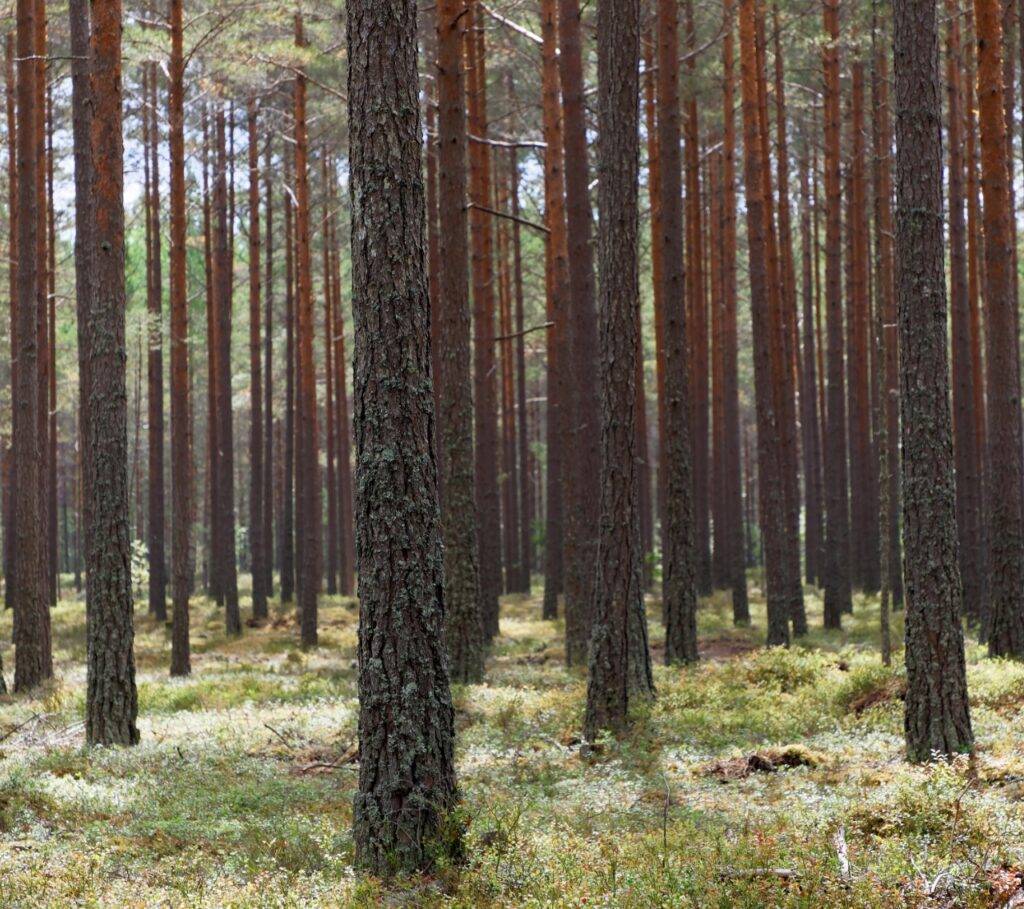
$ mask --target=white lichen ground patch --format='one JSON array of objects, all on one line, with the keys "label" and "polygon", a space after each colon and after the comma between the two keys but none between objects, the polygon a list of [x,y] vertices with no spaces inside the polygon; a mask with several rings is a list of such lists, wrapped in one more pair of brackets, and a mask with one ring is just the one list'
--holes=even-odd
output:
[{"label": "white lichen ground patch", "polygon": [[[408,906],[809,907],[1000,906],[1012,899],[1024,861],[1024,665],[987,659],[976,644],[968,654],[977,754],[952,763],[910,768],[902,759],[901,672],[881,667],[876,643],[877,603],[859,599],[843,633],[815,632],[788,651],[758,649],[764,627],[763,606],[755,595],[753,629],[733,629],[724,595],[705,603],[699,618],[705,661],[688,669],[656,667],[657,700],[640,708],[628,736],[580,757],[579,738],[586,678],[562,665],[561,624],[540,621],[538,599],[508,598],[484,685],[456,688],[458,755],[468,862],[421,879],[384,883],[359,877],[352,868],[351,801],[356,779],[356,603],[331,597],[321,607],[321,647],[302,654],[290,608],[277,606],[272,624],[229,641],[216,608],[202,598],[195,601],[193,677],[168,679],[169,630],[140,612],[136,621],[142,743],[138,748],[86,750],[83,743],[84,615],[82,603],[69,595],[53,612],[58,681],[34,696],[0,699],[0,907],[231,907]],[[662,653],[658,603],[650,603],[653,652]],[[821,603],[808,593],[812,627],[821,628]],[[0,640],[10,641],[10,614],[0,616]],[[0,649],[9,671],[14,657],[6,642]]]}]

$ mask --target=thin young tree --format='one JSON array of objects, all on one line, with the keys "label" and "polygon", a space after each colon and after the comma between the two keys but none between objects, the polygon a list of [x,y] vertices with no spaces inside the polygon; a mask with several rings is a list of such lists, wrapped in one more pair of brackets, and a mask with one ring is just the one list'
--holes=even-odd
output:
[{"label": "thin young tree", "polygon": [[273,429],[274,417],[273,347],[275,297],[274,292],[274,257],[273,184],[276,176],[273,171],[273,149],[272,132],[268,129],[264,142],[263,196],[265,205],[265,258],[263,340],[263,389],[264,393],[263,410],[264,421],[263,438],[264,447],[263,466],[263,486],[262,495],[265,590],[267,596],[272,597],[274,593],[274,487],[275,467]]},{"label": "thin young tree", "polygon": [[457,798],[453,755],[454,717],[444,651],[443,559],[436,488],[432,395],[429,368],[429,305],[424,245],[424,201],[418,95],[415,0],[349,0],[347,17],[350,147],[357,468],[357,517],[360,607],[359,642],[359,790],[355,799],[354,822],[357,861],[377,874],[427,869],[441,850],[456,851],[459,843],[441,839],[441,824]]},{"label": "thin young tree", "polygon": [[935,754],[950,755],[970,750],[973,741],[968,706],[963,634],[960,622],[961,590],[956,551],[955,497],[947,347],[947,314],[943,240],[941,105],[936,4],[930,0],[896,0],[893,6],[896,131],[896,277],[900,353],[904,547],[906,552],[906,643],[907,691],[904,725],[908,758],[925,762]]},{"label": "thin young tree", "polygon": [[439,349],[435,354],[439,369],[434,381],[438,394],[439,485],[444,491],[441,503],[441,531],[444,541],[445,625],[450,673],[461,682],[479,681],[483,672],[483,630],[477,555],[477,524],[474,506],[473,393],[470,371],[471,325],[468,292],[469,288],[467,195],[466,100],[463,63],[466,0],[439,0],[437,7],[439,220],[445,229],[439,232],[438,284],[439,288],[437,338]]},{"label": "thin young tree", "polygon": [[214,232],[213,260],[214,352],[213,372],[215,379],[214,413],[211,425],[216,427],[214,438],[217,446],[213,456],[217,494],[212,500],[213,513],[217,516],[213,526],[220,542],[214,553],[222,562],[213,566],[213,573],[220,578],[220,591],[224,602],[226,631],[233,635],[241,634],[236,555],[236,527],[231,345],[233,314],[232,239],[234,219],[231,212],[233,176],[228,173],[229,154],[226,142],[226,119],[224,105],[219,103],[215,115],[216,154],[213,196]]},{"label": "thin young tree", "polygon": [[636,454],[635,389],[639,330],[638,225],[640,0],[600,0],[597,11],[598,59],[598,175],[600,220],[598,261],[600,274],[599,333],[602,432],[601,515],[593,599],[585,733],[592,741],[601,730],[620,731],[627,721],[630,702],[651,695],[654,689],[648,644],[643,594],[642,547],[639,519],[639,472]]},{"label": "thin young tree", "polygon": [[[284,237],[285,245],[285,407],[282,464],[282,498],[279,565],[280,569],[281,601],[288,604],[294,597],[295,573],[294,493],[295,483],[295,431],[295,281],[294,209],[291,192],[285,191],[283,202]],[[293,155],[289,142],[283,151],[285,185],[291,188],[293,180]]]},{"label": "thin young tree", "polygon": [[147,63],[149,96],[144,102],[144,114],[148,120],[148,143],[144,151],[148,156],[149,186],[148,195],[149,231],[149,264],[147,288],[147,319],[148,339],[147,362],[148,465],[147,510],[147,542],[149,573],[149,611],[159,622],[167,619],[166,594],[165,505],[164,456],[165,439],[164,414],[162,276],[160,224],[159,149],[160,133],[157,112],[158,87],[158,66],[154,63]]},{"label": "thin young tree", "polygon": [[264,536],[264,442],[262,349],[261,300],[259,157],[258,107],[255,97],[250,97],[247,108],[248,145],[249,261],[249,345],[251,386],[249,524],[251,559],[253,620],[262,621],[268,617],[266,558],[268,554]]},{"label": "thin young tree", "polygon": [[565,326],[569,289],[568,254],[565,211],[564,150],[558,46],[557,0],[541,0],[542,39],[542,128],[546,146],[544,160],[545,223],[548,229],[548,241],[545,251],[546,314],[550,325],[547,331],[546,426],[547,463],[545,477],[546,499],[544,552],[544,581],[543,616],[547,619],[557,618],[558,598],[563,591],[564,544],[564,422],[567,416],[564,366],[566,354]]},{"label": "thin young tree", "polygon": [[138,740],[128,511],[125,346],[125,274],[121,52],[122,12],[120,0],[93,0],[91,66],[93,197],[92,223],[81,226],[94,231],[95,291],[87,317],[90,323],[85,358],[89,361],[90,387],[86,403],[90,473],[86,487],[91,500],[88,511],[91,523],[87,561],[90,596],[87,618],[87,652],[86,740],[91,744],[136,744]]}]

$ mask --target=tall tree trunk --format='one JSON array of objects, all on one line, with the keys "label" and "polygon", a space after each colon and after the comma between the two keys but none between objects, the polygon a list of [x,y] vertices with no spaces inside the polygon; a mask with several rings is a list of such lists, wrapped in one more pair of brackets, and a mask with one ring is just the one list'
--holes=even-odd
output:
[{"label": "tall tree trunk", "polygon": [[[534,519],[530,489],[529,464],[530,460],[528,411],[527,406],[524,295],[520,222],[514,221],[512,226],[513,238],[513,260],[515,303],[515,333],[516,408],[518,415],[518,437],[516,441],[519,462],[520,560],[517,591],[529,595],[531,591],[532,561],[531,552],[533,523]],[[515,148],[510,152],[512,216],[516,218],[520,217],[520,172],[517,154]]]},{"label": "tall tree trunk", "polygon": [[686,80],[684,134],[686,217],[685,233],[686,241],[686,303],[688,315],[691,440],[692,451],[694,556],[695,583],[699,594],[711,594],[709,511],[708,412],[709,389],[708,350],[708,319],[704,290],[702,205],[701,201],[699,116],[696,92],[696,37],[692,0],[687,0],[684,6],[685,18]]},{"label": "tall tree trunk", "polygon": [[871,446],[869,349],[870,321],[870,305],[868,279],[869,252],[867,239],[868,221],[866,198],[866,168],[864,142],[864,65],[858,58],[852,65],[851,168],[851,292],[848,309],[848,369],[850,472],[850,486],[855,493],[851,503],[851,515],[853,550],[852,562],[855,576],[860,587],[870,593],[878,590],[877,513],[877,475]]},{"label": "tall tree trunk", "polygon": [[898,0],[894,5],[894,64],[896,111],[897,184],[896,251],[901,375],[903,520],[906,555],[906,662],[908,683],[904,721],[908,758],[927,762],[936,752],[947,755],[970,750],[973,740],[968,709],[963,635],[959,619],[961,592],[957,563],[951,414],[949,407],[949,374],[946,350],[946,309],[942,217],[941,107],[936,6],[927,0]]},{"label": "tall tree trunk", "polygon": [[[758,42],[762,64],[759,70],[759,107],[766,209],[773,328],[773,372],[781,430],[780,472],[785,506],[785,531],[781,546],[784,557],[783,595],[795,635],[802,636],[808,632],[801,577],[800,547],[799,438],[797,428],[798,364],[799,354],[796,313],[795,280],[791,243],[791,226],[789,206],[789,168],[785,110],[783,71],[780,48],[775,59],[777,131],[778,142],[779,206],[778,229],[776,233],[770,159],[770,136],[767,99],[767,43],[763,4],[758,7]],[[777,41],[779,30],[776,21],[775,32]],[[777,5],[773,3],[773,9],[777,17]]]},{"label": "tall tree trunk", "polygon": [[38,276],[36,287],[37,363],[38,376],[37,393],[37,417],[40,465],[38,494],[38,507],[40,512],[42,595],[46,604],[54,604],[53,545],[50,532],[50,502],[54,479],[50,462],[50,376],[52,370],[49,307],[48,231],[47,164],[47,75],[47,17],[46,0],[36,0],[32,61],[35,71],[33,103],[36,111],[34,121],[34,153],[38,163],[34,171],[37,218],[34,246]]},{"label": "tall tree trunk", "polygon": [[138,742],[133,619],[128,521],[126,426],[124,226],[121,67],[122,10],[120,0],[92,0],[92,97],[93,221],[96,279],[91,306],[86,357],[89,361],[90,387],[87,402],[91,475],[86,487],[91,497],[89,547],[87,558],[90,598],[87,619],[87,652],[86,740],[91,744],[134,744]]},{"label": "tall tree trunk", "polygon": [[591,615],[593,619],[585,725],[586,738],[593,740],[600,730],[620,731],[625,725],[631,701],[652,695],[654,689],[648,644],[643,592],[642,551],[639,517],[639,476],[636,446],[636,363],[639,329],[638,229],[640,0],[600,0],[597,11],[598,58],[599,206],[602,216],[599,238],[600,298],[599,306],[602,431],[601,514]]},{"label": "tall tree trunk", "polygon": [[[291,192],[284,192],[285,257],[285,304],[286,366],[283,468],[283,498],[281,512],[281,538],[280,569],[281,599],[283,603],[290,603],[294,597],[295,573],[295,529],[294,525],[295,487],[295,370],[296,366],[295,319],[295,275],[294,210]],[[286,144],[284,155],[284,173],[286,186],[291,187],[293,180],[293,155]]]},{"label": "tall tree trunk", "polygon": [[563,135],[569,263],[569,293],[566,324],[566,381],[564,435],[565,543],[565,595],[567,664],[576,665],[585,663],[590,630],[589,610],[592,598],[600,504],[599,410],[597,367],[597,334],[587,148],[582,60],[582,26],[579,0],[559,0],[560,73],[563,103]]},{"label": "tall tree trunk", "polygon": [[251,558],[253,618],[258,621],[266,619],[268,615],[266,562],[268,554],[268,546],[264,538],[264,440],[263,389],[261,325],[261,274],[260,251],[258,114],[256,98],[249,98],[247,113],[249,190],[249,333],[251,385],[250,488],[249,531]]},{"label": "tall tree trunk", "polygon": [[49,364],[47,390],[47,453],[46,462],[48,478],[46,518],[47,534],[50,558],[48,600],[51,605],[56,605],[59,592],[58,549],[58,515],[57,408],[56,349],[56,221],[54,201],[53,102],[52,85],[46,84],[46,145],[47,283],[46,303],[47,309],[47,359]]},{"label": "tall tree trunk", "polygon": [[980,461],[972,409],[975,401],[971,348],[971,323],[968,284],[964,177],[962,69],[959,16],[957,0],[947,0],[946,6],[949,16],[946,39],[946,89],[948,101],[947,129],[949,149],[948,169],[950,270],[950,295],[952,315],[952,351],[954,442],[956,490],[956,513],[960,572],[963,585],[963,602],[965,614],[975,623],[980,617],[980,575],[983,569],[980,559]]},{"label": "tall tree trunk", "polygon": [[647,136],[648,195],[650,207],[651,253],[651,268],[655,349],[658,441],[655,509],[659,523],[664,527],[664,488],[666,472],[664,468],[665,416],[665,372],[664,303],[662,297],[664,284],[662,258],[661,169],[657,120],[657,41],[654,28],[655,10],[652,9],[643,41],[644,65],[645,124]]},{"label": "tall tree trunk", "polygon": [[[342,596],[353,596],[355,589],[355,567],[353,501],[350,424],[348,396],[348,372],[346,364],[345,341],[341,299],[340,253],[337,232],[337,214],[331,220],[331,247],[334,251],[332,263],[335,313],[334,352],[337,439],[338,443],[338,483],[340,554],[339,565],[340,581],[339,586]],[[330,188],[333,210],[337,213],[337,177],[332,169]]]},{"label": "tall tree trunk", "polygon": [[225,138],[226,121],[223,105],[218,105],[215,117],[216,157],[213,204],[215,220],[214,261],[214,300],[215,304],[214,337],[216,388],[215,400],[217,497],[213,500],[215,512],[220,513],[219,526],[214,529],[221,536],[217,552],[223,561],[217,570],[221,578],[225,612],[225,625],[228,634],[236,635],[241,633],[237,577],[235,524],[234,431],[233,427],[231,341],[233,314],[233,262],[229,235],[234,228],[229,206],[228,154]]},{"label": "tall tree trunk", "polygon": [[1021,501],[1021,462],[1022,458],[1019,355],[1017,337],[1016,277],[1012,239],[1006,123],[1003,110],[1002,65],[1002,41],[999,0],[975,0],[978,58],[978,95],[984,216],[986,299],[986,354],[989,419],[988,475],[999,480],[1000,494],[993,494],[990,501],[991,629],[988,638],[991,655],[1024,656],[1024,524]]},{"label": "tall tree trunk", "polygon": [[568,415],[565,369],[567,354],[566,338],[569,298],[569,279],[565,205],[564,154],[558,45],[557,0],[542,0],[541,10],[542,32],[542,101],[543,133],[546,145],[544,159],[545,222],[549,230],[545,256],[546,316],[551,325],[547,330],[546,423],[547,468],[545,478],[546,491],[543,618],[553,619],[557,616],[559,595],[563,592],[565,469],[563,446]]},{"label": "tall tree trunk", "polygon": [[692,466],[691,462],[689,390],[686,319],[680,141],[678,7],[675,0],[658,0],[658,143],[661,174],[661,244],[665,393],[661,471],[665,471],[663,510],[663,621],[666,631],[666,663],[689,662],[698,659],[697,640]]},{"label": "tall tree trunk", "polygon": [[[478,561],[481,610],[485,639],[490,641],[498,632],[498,599],[501,588],[501,543],[500,510],[497,470],[497,385],[495,355],[495,311],[492,216],[481,208],[491,208],[491,162],[489,145],[475,141],[469,149],[472,255],[473,309],[473,358],[475,446],[475,467]],[[468,127],[471,134],[479,138],[487,138],[486,52],[479,0],[468,0],[466,43]]]},{"label": "tall tree trunk", "polygon": [[268,129],[265,140],[264,193],[265,207],[265,274],[263,338],[263,389],[264,393],[263,412],[264,421],[263,438],[264,447],[262,489],[264,570],[266,595],[272,598],[274,591],[274,488],[275,466],[273,438],[273,344],[274,278],[273,172],[272,133]]},{"label": "tall tree trunk", "polygon": [[208,592],[218,605],[223,605],[222,567],[224,563],[220,550],[222,535],[219,530],[221,519],[220,509],[213,505],[219,500],[217,417],[216,322],[217,318],[216,291],[218,283],[214,253],[212,199],[210,189],[211,164],[210,159],[210,137],[208,104],[204,103],[202,115],[203,149],[202,157],[203,177],[204,258],[206,283],[207,375],[207,442],[205,488],[205,515]]},{"label": "tall tree trunk", "polygon": [[845,399],[841,240],[842,226],[840,165],[839,24],[838,0],[823,0],[824,25],[828,43],[822,48],[825,82],[824,162],[826,225],[826,270],[825,281],[827,344],[827,415],[824,428],[824,474],[826,505],[826,563],[824,567],[825,628],[840,628],[842,614],[852,609],[849,569],[850,548],[847,479],[846,403]]},{"label": "tall tree trunk", "polygon": [[[317,645],[317,601],[321,571],[322,510],[318,460],[318,440],[316,382],[313,346],[314,329],[310,237],[310,202],[307,166],[306,81],[305,71],[300,67],[295,80],[295,204],[297,296],[297,365],[298,379],[295,471],[296,481],[296,546],[298,551],[297,586],[302,646],[308,648]],[[301,15],[296,14],[295,37],[297,47],[305,47]]]},{"label": "tall tree trunk", "polygon": [[888,492],[888,526],[880,545],[887,547],[889,585],[894,606],[903,602],[902,571],[899,528],[900,472],[898,468],[899,409],[896,405],[899,394],[899,369],[894,278],[895,273],[892,198],[892,133],[887,54],[881,47],[876,50],[872,93],[874,158],[875,228],[877,254],[876,285],[876,305],[886,329],[883,334],[884,368],[880,374],[887,402],[884,407],[886,423],[885,436],[889,447]]},{"label": "tall tree trunk", "polygon": [[[15,668],[14,691],[28,691],[53,675],[49,611],[47,607],[43,566],[45,547],[40,509],[41,435],[39,431],[39,363],[40,339],[37,323],[37,289],[41,278],[38,256],[20,255],[18,266],[17,332],[17,364],[13,414],[13,450],[17,465],[17,481],[14,488],[15,533]],[[35,26],[39,12],[37,0],[17,0],[17,112],[18,203],[17,207],[18,251],[36,250],[40,218],[36,182],[41,162],[35,145],[36,119],[43,115],[36,103]]]},{"label": "tall tree trunk", "polygon": [[788,644],[790,611],[786,600],[785,577],[786,498],[784,489],[782,440],[783,422],[778,380],[783,361],[780,356],[781,326],[777,320],[777,298],[773,300],[772,280],[777,274],[772,263],[770,207],[766,197],[771,188],[765,169],[763,124],[760,112],[761,54],[759,50],[756,0],[741,0],[739,11],[742,113],[744,129],[744,178],[746,197],[752,327],[753,331],[758,450],[757,454],[760,524],[765,553],[768,606],[768,646]]},{"label": "tall tree trunk", "polygon": [[157,115],[157,64],[148,64],[150,71],[149,79],[150,97],[146,110],[149,118],[150,224],[151,272],[148,299],[148,357],[147,366],[148,388],[148,542],[149,576],[149,610],[158,621],[167,621],[166,594],[165,512],[164,477],[164,415],[162,281],[160,225],[159,150],[159,123]]},{"label": "tall tree trunk", "polygon": [[439,220],[446,228],[440,232],[439,273],[438,374],[436,378],[440,476],[439,485],[444,491],[440,515],[441,536],[444,541],[444,568],[445,628],[450,673],[459,682],[480,681],[483,671],[483,630],[477,555],[477,519],[474,507],[473,394],[470,372],[471,325],[468,294],[469,278],[467,235],[467,176],[466,101],[463,60],[466,0],[440,0],[437,7],[438,63],[438,120]]},{"label": "tall tree trunk", "polygon": [[[8,163],[8,290],[10,314],[9,328],[10,372],[9,376],[12,402],[12,430],[18,383],[18,357],[20,346],[17,336],[18,317],[17,308],[19,295],[18,268],[18,202],[19,198],[16,108],[15,34],[12,30],[5,35],[5,89]],[[15,547],[16,528],[14,498],[17,471],[13,445],[8,447],[5,440],[4,447],[6,474],[4,525],[4,580],[5,608],[13,609],[17,584],[14,571],[16,562]],[[76,76],[80,81],[79,68],[73,63],[72,74],[73,86],[77,85]],[[88,25],[86,24],[84,43],[88,45]],[[75,105],[73,117],[75,124],[79,113]]]},{"label": "tall tree trunk", "polygon": [[723,293],[724,301],[723,324],[723,384],[724,480],[729,540],[728,548],[734,624],[749,625],[750,618],[746,574],[746,550],[744,533],[738,365],[737,227],[735,161],[734,58],[733,0],[726,0],[723,15],[726,25],[723,41],[723,116],[724,120],[723,143]]},{"label": "tall tree trunk", "polygon": [[[990,483],[987,467],[987,407],[984,368],[982,358],[982,321],[983,253],[982,248],[977,124],[975,96],[975,68],[973,3],[967,3],[964,11],[967,34],[963,46],[970,51],[964,55],[964,106],[966,125],[965,159],[966,171],[968,284],[971,325],[971,353],[974,396],[973,415],[981,481],[979,507],[980,529],[978,545],[981,569],[980,574],[979,608],[982,633],[986,632],[990,615],[990,584],[989,515]],[[894,591],[894,601],[902,602],[902,589]],[[896,582],[902,579],[897,571]]]},{"label": "tall tree trunk", "polygon": [[189,378],[189,312],[187,296],[187,222],[185,189],[183,0],[170,0],[171,49],[169,75],[170,218],[170,302],[172,541],[172,630],[171,675],[190,675],[189,600],[192,584],[191,559],[194,490],[193,471],[191,393]]},{"label": "tall tree trunk", "polygon": [[[456,853],[459,843],[443,842],[440,829],[457,796],[453,755],[454,717],[444,653],[443,559],[436,491],[429,353],[429,304],[423,243],[424,206],[417,96],[416,3],[407,0],[367,0],[350,0],[348,7],[348,84],[351,160],[353,299],[356,343],[355,366],[360,605],[359,676],[360,773],[354,820],[357,861],[377,874],[427,869],[442,848]],[[402,496],[382,496],[382,490],[406,490]],[[380,181],[381,170],[396,176],[394,181]]]},{"label": "tall tree trunk", "polygon": [[800,161],[800,188],[801,198],[800,223],[802,258],[802,385],[800,401],[803,436],[803,457],[806,513],[805,540],[805,555],[806,577],[810,583],[819,583],[824,555],[823,540],[823,495],[821,465],[821,437],[818,406],[818,377],[815,351],[813,265],[814,253],[811,230],[811,205],[809,183],[809,150],[805,149]]},{"label": "tall tree trunk", "polygon": [[339,547],[338,530],[338,503],[336,477],[336,425],[334,347],[331,342],[334,318],[334,292],[330,235],[330,203],[327,152],[321,152],[321,178],[322,212],[321,226],[324,315],[325,398],[324,405],[327,506],[327,538],[325,559],[326,593],[330,596],[336,596]]}]

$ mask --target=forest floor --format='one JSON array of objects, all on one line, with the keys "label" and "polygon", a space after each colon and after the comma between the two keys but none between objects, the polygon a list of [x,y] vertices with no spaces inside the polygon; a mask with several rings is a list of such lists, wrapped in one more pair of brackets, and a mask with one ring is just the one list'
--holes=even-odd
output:
[{"label": "forest floor", "polygon": [[[0,699],[0,907],[28,907],[610,906],[615,907],[1024,906],[1024,665],[987,659],[975,643],[967,657],[978,754],[949,764],[912,768],[902,760],[901,673],[881,667],[877,645],[878,604],[859,600],[842,633],[815,632],[788,651],[761,649],[765,610],[755,588],[753,628],[733,629],[727,596],[715,596],[699,613],[703,662],[687,670],[656,666],[657,699],[640,713],[628,737],[581,759],[578,736],[585,694],[584,674],[564,668],[560,624],[540,621],[538,599],[506,598],[485,685],[456,688],[458,770],[468,824],[468,864],[390,886],[357,877],[352,868],[351,807],[356,778],[356,602],[328,597],[321,606],[320,647],[306,654],[298,650],[293,612],[276,608],[272,624],[226,639],[218,609],[202,598],[193,605],[193,677],[168,679],[169,630],[140,611],[137,621],[141,745],[134,749],[84,749],[84,613],[81,601],[64,598],[52,614],[59,681],[36,697]],[[651,637],[656,661],[663,653],[658,604],[651,603]],[[11,671],[10,615],[0,616],[3,663]],[[821,626],[821,602],[808,596],[812,627]]]}]

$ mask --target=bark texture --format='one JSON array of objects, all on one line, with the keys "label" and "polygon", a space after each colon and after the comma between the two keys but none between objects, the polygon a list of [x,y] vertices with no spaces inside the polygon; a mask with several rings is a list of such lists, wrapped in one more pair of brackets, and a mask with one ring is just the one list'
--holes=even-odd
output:
[{"label": "bark texture", "polygon": [[697,660],[696,591],[693,515],[693,487],[691,463],[689,392],[686,319],[680,139],[678,4],[673,0],[658,0],[658,65],[657,88],[659,111],[657,126],[660,172],[661,247],[664,355],[664,412],[662,457],[663,485],[663,620],[666,630],[666,662],[689,662]]},{"label": "bark texture", "polygon": [[351,132],[351,183],[357,473],[357,550],[360,597],[359,654],[359,791],[355,798],[356,860],[376,873],[427,869],[441,850],[450,852],[458,846],[446,816],[456,799],[453,753],[454,719],[444,648],[443,558],[438,514],[429,341],[429,306],[424,246],[424,199],[419,118],[415,2],[409,0],[349,0],[347,24],[349,69],[348,91]]},{"label": "bark texture", "polygon": [[477,525],[474,504],[473,402],[470,368],[471,325],[468,292],[468,273],[465,87],[462,55],[466,0],[439,0],[437,7],[438,57],[438,110],[439,218],[445,229],[439,232],[439,288],[436,363],[437,410],[440,475],[439,484],[444,491],[441,507],[441,531],[444,544],[446,635],[451,678],[463,682],[480,681],[483,671],[483,628],[477,556]]},{"label": "bark texture", "polygon": [[87,650],[86,739],[91,744],[134,744],[138,742],[133,615],[128,517],[124,240],[121,51],[122,10],[120,0],[94,0],[92,7],[92,95],[94,106],[92,125],[93,185],[96,283],[89,320],[89,398],[87,402],[89,434],[84,444],[90,448],[90,475],[86,484],[91,500],[87,566],[90,595],[87,619]]},{"label": "bark texture", "polygon": [[600,0],[598,7],[598,127],[601,138],[598,159],[600,225],[598,259],[600,274],[599,322],[602,434],[601,513],[593,602],[585,734],[592,740],[601,729],[619,730],[625,725],[631,700],[651,695],[654,689],[649,652],[643,594],[642,549],[639,516],[639,468],[637,454],[635,386],[639,328],[639,281],[637,265],[639,144],[638,121],[640,26],[639,0]]},{"label": "bark texture", "polygon": [[984,243],[986,359],[989,418],[988,471],[994,487],[989,503],[990,519],[991,625],[988,638],[991,655],[1024,657],[1024,515],[1022,511],[1022,453],[1020,394],[1020,360],[1017,338],[1016,274],[1011,227],[1011,210],[1006,125],[1003,112],[1001,3],[997,0],[975,0],[978,58],[977,78],[984,219]]},{"label": "bark texture", "polygon": [[928,0],[898,0],[894,5],[894,63],[896,115],[896,249],[901,385],[903,508],[904,543],[906,552],[906,660],[908,687],[905,708],[905,729],[908,758],[921,762],[936,754],[948,755],[969,750],[973,742],[968,707],[963,637],[960,623],[961,589],[957,560],[951,412],[949,406],[949,371],[946,348],[947,314],[943,251],[941,109],[936,5]]},{"label": "bark texture", "polygon": [[172,635],[171,675],[186,675],[190,674],[189,603],[192,583],[191,560],[193,510],[193,482],[192,421],[190,393],[188,340],[189,330],[186,260],[187,224],[185,190],[183,10],[182,0],[170,0],[171,45],[169,98],[170,194],[170,314],[172,502]]}]

